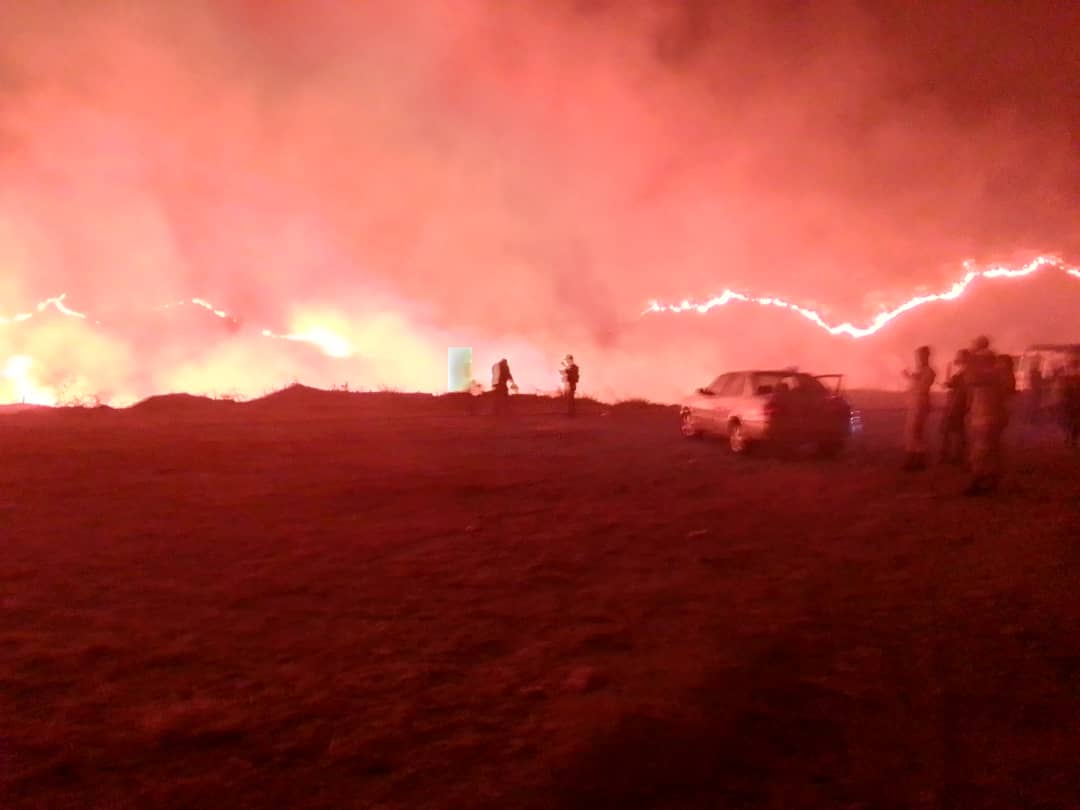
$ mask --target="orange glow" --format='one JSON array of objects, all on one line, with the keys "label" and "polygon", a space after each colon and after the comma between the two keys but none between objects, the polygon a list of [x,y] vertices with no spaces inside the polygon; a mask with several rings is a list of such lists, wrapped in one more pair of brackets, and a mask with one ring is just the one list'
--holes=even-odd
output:
[{"label": "orange glow", "polygon": [[33,359],[24,355],[16,355],[8,358],[3,371],[3,386],[5,398],[17,403],[52,406],[57,404],[57,397],[51,390],[39,385],[34,381],[32,373]]},{"label": "orange glow", "polygon": [[[10,357],[32,358],[31,381],[63,404],[177,392],[252,398],[298,381],[314,387],[433,392],[445,389],[448,347],[472,347],[476,377],[487,387],[491,364],[506,356],[524,394],[558,390],[560,358],[571,352],[582,365],[582,395],[606,399],[680,397],[688,384],[730,364],[760,363],[841,369],[862,387],[894,386],[913,341],[953,345],[984,331],[1011,351],[1036,342],[1071,341],[1080,305],[1076,121],[1072,76],[1075,46],[1064,14],[1035,12],[968,15],[931,5],[900,20],[874,3],[799,3],[781,15],[767,3],[580,2],[494,3],[487,0],[293,4],[268,0],[160,2],[6,3],[0,43],[0,375]],[[705,312],[736,301],[720,318],[658,317],[658,312]],[[961,62],[987,68],[979,83],[955,68]],[[1035,279],[998,282],[993,266]],[[13,380],[0,376],[1,396],[15,396]]]},{"label": "orange glow", "polygon": [[[134,345],[108,335],[100,322],[69,306],[64,294],[42,300],[30,311],[0,317],[0,326],[7,326],[6,362],[0,353],[0,400],[46,405],[102,400],[111,404],[135,400],[134,390],[148,394],[171,390],[244,397],[260,395],[302,375],[321,374],[324,384],[350,382],[358,387],[385,386],[400,390],[432,390],[443,374],[444,348],[450,337],[416,325],[400,314],[388,310],[348,318],[326,309],[297,311],[284,329],[254,328],[208,348],[206,344],[167,346],[148,369],[129,356]],[[996,266],[980,269],[966,262],[964,275],[939,293],[917,295],[860,326],[849,322],[829,324],[819,312],[778,297],[751,295],[731,290],[699,304],[690,300],[668,306],[655,301],[641,314],[695,312],[701,314],[735,301],[795,312],[831,335],[860,339],[873,335],[904,314],[930,302],[957,300],[979,279],[1027,278],[1046,268],[1054,268],[1073,278],[1080,278],[1080,269],[1046,254],[1018,267]],[[530,380],[546,379],[547,361],[524,343],[510,347],[517,369],[524,369]],[[354,361],[322,367],[271,349],[271,341],[305,344],[333,361]],[[156,307],[156,311],[193,306],[239,326],[238,318],[204,298],[191,298]],[[64,317],[40,324],[38,317],[50,309]],[[507,351],[490,347],[490,353]]]},{"label": "orange glow", "polygon": [[826,322],[818,312],[775,297],[758,297],[726,289],[721,295],[700,303],[685,300],[678,304],[666,305],[653,300],[642,314],[665,312],[679,313],[688,312],[706,313],[715,308],[724,306],[732,302],[749,303],[790,310],[809,320],[822,329],[835,336],[846,335],[855,338],[864,338],[876,333],[901,315],[929,303],[955,300],[961,297],[975,279],[1017,278],[1026,277],[1045,267],[1055,267],[1074,277],[1080,278],[1080,269],[1067,265],[1061,258],[1050,256],[1039,256],[1020,268],[1011,268],[999,266],[981,270],[974,269],[971,262],[965,263],[967,273],[947,289],[938,293],[914,296],[895,308],[879,313],[867,326],[857,326],[849,322],[833,325]]}]

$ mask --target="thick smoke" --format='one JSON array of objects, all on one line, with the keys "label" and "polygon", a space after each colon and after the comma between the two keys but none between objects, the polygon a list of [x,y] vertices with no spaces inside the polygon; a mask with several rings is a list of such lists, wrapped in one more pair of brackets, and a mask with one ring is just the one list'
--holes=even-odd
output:
[{"label": "thick smoke", "polygon": [[[1080,291],[1068,278],[973,290],[964,301],[926,309],[860,345],[827,336],[787,313],[730,308],[707,316],[638,316],[649,300],[706,297],[727,287],[783,297],[821,310],[830,320],[863,322],[921,288],[940,289],[962,274],[962,259],[1016,263],[1046,251],[1075,255],[1080,173],[1071,134],[1080,122],[1070,84],[1079,67],[1064,22],[1041,10],[941,4],[918,13],[905,3],[604,2],[508,3],[474,0],[381,3],[245,1],[172,3],[39,1],[6,9],[0,45],[0,314],[10,314],[63,291],[87,322],[46,312],[23,324],[0,326],[0,357],[32,357],[35,379],[83,396],[128,397],[166,390],[258,394],[289,381],[438,390],[445,379],[446,346],[472,345],[481,368],[506,355],[525,390],[555,388],[558,357],[572,350],[584,367],[583,389],[604,396],[674,396],[729,365],[793,363],[853,372],[858,383],[890,384],[912,344],[940,341],[949,346],[985,330],[1013,343],[1067,338],[1047,324],[1074,322]],[[329,330],[349,340],[351,357],[334,360],[303,343],[265,338],[260,330],[307,336]],[[192,296],[208,300],[240,320],[235,326],[197,306],[153,309]]]}]

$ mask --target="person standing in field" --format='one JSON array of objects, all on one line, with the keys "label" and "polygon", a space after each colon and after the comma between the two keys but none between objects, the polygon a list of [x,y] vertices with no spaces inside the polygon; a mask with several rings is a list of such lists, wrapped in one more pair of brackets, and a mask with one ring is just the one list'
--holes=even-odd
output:
[{"label": "person standing in field", "polygon": [[961,349],[954,360],[955,370],[951,372],[945,382],[946,392],[946,400],[941,425],[941,462],[955,464],[962,463],[966,452],[966,431],[965,424],[968,407],[968,392],[965,380],[965,374],[970,354],[969,350]]},{"label": "person standing in field", "polygon": [[567,415],[571,417],[575,416],[576,404],[576,391],[580,375],[579,368],[575,362],[572,355],[567,354],[563,361],[561,370],[561,374],[564,386],[564,396],[567,402]]},{"label": "person standing in field", "polygon": [[974,496],[991,493],[998,487],[1001,471],[1001,436],[1006,419],[1004,415],[1006,392],[999,362],[990,348],[989,338],[980,337],[974,342],[965,376],[970,396],[970,404],[968,416],[969,464],[972,478],[964,494]]},{"label": "person standing in field", "polygon": [[492,366],[492,393],[494,397],[494,413],[501,416],[507,413],[508,409],[509,392],[511,387],[516,387],[507,361],[504,357]]},{"label": "person standing in field", "polygon": [[926,464],[926,428],[931,406],[931,390],[937,374],[930,365],[931,349],[927,346],[921,346],[915,351],[916,367],[914,371],[908,370],[904,372],[909,384],[909,406],[905,431],[905,459],[903,468],[908,471],[923,469]]}]

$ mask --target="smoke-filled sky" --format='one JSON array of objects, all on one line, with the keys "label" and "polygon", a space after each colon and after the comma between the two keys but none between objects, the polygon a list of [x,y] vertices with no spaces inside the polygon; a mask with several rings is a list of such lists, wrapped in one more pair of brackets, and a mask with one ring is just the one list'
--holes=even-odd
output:
[{"label": "smoke-filled sky", "polygon": [[[604,395],[670,396],[736,364],[828,364],[867,383],[889,382],[912,342],[957,341],[974,329],[1023,341],[1065,339],[1080,310],[1080,283],[1064,277],[986,287],[853,347],[784,312],[719,310],[707,315],[638,316],[649,300],[706,297],[729,287],[815,306],[831,320],[864,321],[922,288],[941,289],[963,274],[963,259],[1019,264],[1038,253],[1057,253],[1076,264],[1080,241],[1080,49],[1080,6],[1064,3],[739,0],[372,1],[166,0],[6,0],[0,37],[0,315],[26,310],[57,293],[102,325],[72,321],[50,311],[24,324],[0,326],[0,357],[31,357],[35,384],[118,398],[168,390],[259,393],[291,380],[437,390],[445,384],[447,345],[474,345],[481,380],[492,361],[507,355],[524,390],[554,388],[558,358],[572,350],[583,366],[583,388]],[[263,327],[282,334],[328,330],[348,340],[350,357],[329,359],[310,346],[261,337]],[[196,296],[240,318],[237,330],[197,306],[156,312],[152,308]]]}]

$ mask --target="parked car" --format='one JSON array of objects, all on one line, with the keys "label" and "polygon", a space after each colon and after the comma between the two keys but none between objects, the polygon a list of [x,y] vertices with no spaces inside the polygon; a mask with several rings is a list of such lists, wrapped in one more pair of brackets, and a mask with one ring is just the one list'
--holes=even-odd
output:
[{"label": "parked car", "polygon": [[681,429],[684,436],[693,437],[709,434],[725,437],[734,453],[745,454],[756,444],[764,442],[792,445],[813,444],[822,454],[833,455],[841,451],[852,431],[853,410],[841,393],[843,377],[837,374],[815,376],[795,370],[755,370],[723,374],[685,400],[680,409]]}]

